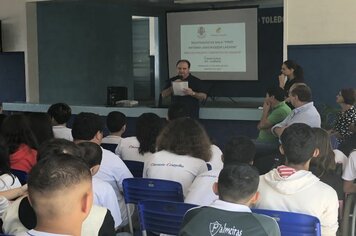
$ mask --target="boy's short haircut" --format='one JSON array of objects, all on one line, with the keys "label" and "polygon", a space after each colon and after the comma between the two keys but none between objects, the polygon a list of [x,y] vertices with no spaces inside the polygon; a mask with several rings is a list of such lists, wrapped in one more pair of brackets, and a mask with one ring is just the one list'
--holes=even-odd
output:
[{"label": "boy's short haircut", "polygon": [[232,165],[224,166],[219,175],[218,180],[218,187],[219,199],[225,201],[231,202],[232,201],[236,202],[240,201],[247,200],[257,191],[259,182],[259,174],[257,170],[253,167],[247,164],[240,164],[238,165]]},{"label": "boy's short haircut", "polygon": [[32,205],[35,211],[42,206],[36,205],[36,197],[40,196],[44,198],[48,195],[58,192],[58,194],[61,194],[61,190],[68,189],[72,188],[81,183],[86,181],[91,182],[92,177],[90,171],[88,167],[82,160],[77,157],[71,155],[65,154],[56,154],[51,158],[45,158],[38,162],[32,169],[29,174],[28,179],[28,187],[29,197]]},{"label": "boy's short haircut", "polygon": [[226,165],[230,163],[231,162],[235,163],[239,162],[241,163],[250,164],[254,159],[256,152],[255,144],[252,142],[250,138],[243,136],[238,136],[232,138],[226,143],[223,151],[224,165]]},{"label": "boy's short haircut", "polygon": [[185,105],[178,103],[173,103],[173,104],[169,106],[168,111],[168,120],[170,121],[174,120],[178,118],[187,117],[189,117],[189,113],[187,107]]},{"label": "boy's short haircut", "polygon": [[102,151],[101,147],[97,144],[92,142],[82,142],[78,144],[78,146],[82,152],[81,159],[91,168],[97,165],[100,165],[102,160]]},{"label": "boy's short haircut", "polygon": [[74,120],[72,128],[72,135],[74,140],[88,140],[86,141],[92,140],[97,133],[98,132],[103,132],[104,125],[100,116],[96,114],[87,112],[82,112],[77,115]]},{"label": "boy's short haircut", "polygon": [[60,154],[68,154],[76,156],[81,156],[82,153],[78,146],[74,143],[65,139],[55,138],[53,138],[42,143],[39,147],[37,154],[37,159],[38,161],[45,158]]},{"label": "boy's short haircut", "polygon": [[303,123],[295,123],[286,128],[283,132],[280,139],[282,147],[288,163],[295,164],[301,164],[305,163],[312,158],[314,152],[316,148],[316,142],[315,138],[314,133],[311,127]]},{"label": "boy's short haircut", "polygon": [[71,116],[71,109],[67,104],[63,103],[57,103],[50,106],[47,112],[51,118],[53,118],[58,124],[62,124],[67,123]]},{"label": "boy's short haircut", "polygon": [[126,126],[126,116],[122,113],[118,111],[113,111],[109,113],[106,119],[106,123],[108,130],[112,133],[120,131],[125,124]]},{"label": "boy's short haircut", "polygon": [[266,90],[267,94],[270,96],[274,96],[275,99],[281,102],[285,100],[286,94],[286,93],[281,87],[277,86],[273,87],[271,87]]}]

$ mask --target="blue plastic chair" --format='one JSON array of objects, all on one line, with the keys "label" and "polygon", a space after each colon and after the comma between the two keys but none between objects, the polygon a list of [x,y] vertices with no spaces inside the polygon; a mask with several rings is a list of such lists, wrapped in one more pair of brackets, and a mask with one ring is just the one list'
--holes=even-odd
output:
[{"label": "blue plastic chair", "polygon": [[180,229],[185,213],[190,209],[198,206],[196,205],[181,202],[161,201],[149,200],[139,201],[138,207],[140,226],[142,231],[142,235],[146,236],[148,232],[160,233],[172,235],[177,235]]},{"label": "blue plastic chair", "polygon": [[124,160],[125,165],[126,165],[134,177],[141,178],[142,178],[143,174],[144,162],[136,161]]},{"label": "blue plastic chair", "polygon": [[101,147],[103,147],[103,148],[112,152],[115,153],[115,150],[118,145],[118,144],[101,143]]},{"label": "blue plastic chair", "polygon": [[275,219],[279,226],[281,232],[281,236],[320,236],[321,234],[320,222],[318,218],[310,215],[298,213],[271,210],[257,209],[251,209],[253,213],[263,214],[271,217]]},{"label": "blue plastic chair", "polygon": [[17,177],[22,185],[23,185],[27,183],[28,175],[25,171],[13,169],[11,169],[11,173]]},{"label": "blue plastic chair", "polygon": [[174,181],[157,179],[141,178],[129,178],[123,180],[123,193],[129,217],[129,221],[130,231],[133,235],[133,229],[130,208],[129,204],[133,204],[137,205],[139,201],[146,200],[162,200],[178,202],[183,202],[184,200],[182,187],[180,183]]}]

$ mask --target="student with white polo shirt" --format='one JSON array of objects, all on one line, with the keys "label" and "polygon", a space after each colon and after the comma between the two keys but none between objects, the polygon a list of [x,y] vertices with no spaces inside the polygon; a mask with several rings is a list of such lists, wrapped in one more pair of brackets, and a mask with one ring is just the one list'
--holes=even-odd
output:
[{"label": "student with white polo shirt", "polygon": [[110,134],[103,138],[102,141],[103,144],[118,144],[121,142],[123,133],[126,131],[126,116],[122,113],[118,111],[113,111],[108,114],[108,115],[106,119],[106,125],[110,133]]},{"label": "student with white polo shirt", "polygon": [[149,162],[145,163],[143,176],[149,178],[165,179],[175,181],[181,183],[183,188],[183,194],[185,195],[188,189],[194,180],[196,176],[208,170],[206,163],[211,157],[210,145],[211,145],[209,138],[203,128],[196,120],[189,118],[180,118],[168,123],[157,138],[157,152],[152,155]]},{"label": "student with white polo shirt", "polygon": [[[101,164],[99,170],[97,174],[95,174],[94,178],[98,178],[110,184],[113,188],[116,194],[119,204],[121,213],[121,217],[123,221],[120,226],[125,226],[128,222],[128,216],[122,192],[123,190],[122,185],[122,181],[127,178],[131,178],[133,177],[131,173],[127,167],[121,159],[111,151],[102,148],[102,159]],[[85,141],[93,142],[100,145],[103,137],[103,123],[99,115],[92,113],[82,112],[76,116],[73,125],[72,130],[72,134],[75,142],[78,143]]]},{"label": "student with white polo shirt", "polygon": [[57,103],[50,106],[47,112],[49,115],[51,119],[53,132],[55,138],[62,138],[66,139],[70,141],[74,141],[71,133],[71,129],[66,126],[71,116],[71,109],[68,104],[62,103]]},{"label": "student with white polo shirt", "polygon": [[[205,172],[196,177],[194,181],[188,190],[186,195],[185,202],[198,205],[205,206],[212,204],[218,197],[214,192],[212,187],[214,183],[218,181],[220,170],[212,170]],[[221,158],[224,163],[224,167],[233,164],[239,163],[243,163],[252,165],[253,161],[256,151],[254,143],[248,138],[243,136],[239,136],[231,138],[225,145],[223,154]]]}]

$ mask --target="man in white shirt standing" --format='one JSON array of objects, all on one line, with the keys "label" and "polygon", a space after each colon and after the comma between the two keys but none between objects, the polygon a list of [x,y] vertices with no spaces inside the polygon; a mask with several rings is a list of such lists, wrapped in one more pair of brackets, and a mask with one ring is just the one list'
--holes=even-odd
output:
[{"label": "man in white shirt standing", "polygon": [[[117,196],[120,208],[122,220],[124,220],[120,226],[125,226],[128,222],[128,216],[124,199],[122,193],[123,190],[122,185],[122,181],[127,178],[133,178],[132,174],[122,160],[116,155],[112,152],[102,148],[102,159],[100,167],[98,173],[94,175],[94,178],[98,178],[104,181],[109,183],[113,188]],[[72,131],[73,138],[76,143],[87,141],[93,142],[100,145],[103,137],[103,123],[99,115],[92,113],[88,113],[82,112],[76,116],[73,124]]]},{"label": "man in white shirt standing", "polygon": [[280,137],[284,130],[286,128],[292,124],[297,123],[303,123],[308,125],[311,127],[321,127],[321,119],[319,114],[312,101],[312,93],[310,88],[306,84],[298,83],[292,86],[290,90],[288,99],[295,108],[283,121],[273,126],[271,130],[274,135]]}]

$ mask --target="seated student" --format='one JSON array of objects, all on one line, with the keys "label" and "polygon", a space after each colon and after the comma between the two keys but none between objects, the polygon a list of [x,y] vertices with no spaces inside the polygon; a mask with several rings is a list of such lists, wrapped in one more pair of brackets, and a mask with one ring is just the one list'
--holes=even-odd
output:
[{"label": "seated student", "polygon": [[218,182],[213,185],[214,192],[219,195],[219,200],[217,200],[209,206],[193,208],[186,213],[180,231],[178,235],[183,236],[210,235],[233,235],[276,236],[280,235],[278,224],[274,219],[268,216],[252,213],[249,207],[255,203],[259,197],[257,190],[259,182],[259,174],[254,168],[246,164],[232,165],[225,166],[219,175]]},{"label": "seated student", "polygon": [[45,235],[69,235],[80,236],[82,231],[82,226],[83,222],[88,216],[92,206],[92,191],[91,174],[86,164],[77,158],[68,157],[65,153],[56,157],[47,158],[38,163],[31,171],[29,175],[28,184],[29,197],[30,203],[35,212],[37,221],[35,228],[16,235],[32,235],[36,236]]},{"label": "seated student", "polygon": [[316,142],[316,146],[319,150],[319,154],[314,158],[311,159],[310,166],[309,170],[323,182],[329,185],[334,188],[338,195],[338,200],[344,200],[343,182],[341,178],[344,160],[337,160],[342,156],[336,154],[342,154],[347,162],[347,157],[343,155],[340,151],[336,152],[331,148],[331,144],[328,132],[321,128],[312,128],[314,133]]},{"label": "seated student", "polygon": [[356,149],[354,149],[350,154],[344,171],[342,177],[344,181],[343,186],[344,192],[347,193],[355,193],[356,191],[356,185],[354,182],[354,181],[356,178]]},{"label": "seated student", "polygon": [[189,118],[179,118],[167,124],[163,129],[157,139],[157,152],[153,154],[149,161],[145,163],[143,177],[150,178],[166,179],[178,182],[182,184],[183,194],[186,195],[188,189],[192,183],[196,176],[208,170],[207,167],[206,162],[210,160],[211,156],[210,148],[211,144],[208,136],[203,128],[196,120]]},{"label": "seated student", "polygon": [[[109,183],[105,182],[98,178],[93,178],[92,181],[94,198],[93,203],[95,205],[104,207],[108,209],[113,217],[115,222],[115,227],[118,228],[122,222],[120,210],[116,196],[116,195],[112,187]],[[102,151],[99,145],[91,142],[83,142],[78,144],[78,147],[82,149],[82,154],[80,157],[89,167],[93,177],[98,171],[101,163],[102,157]]]},{"label": "seated student", "polygon": [[162,119],[157,115],[153,113],[142,113],[138,118],[136,122],[136,136],[124,138],[122,139],[120,144],[116,147],[115,153],[120,156],[124,160],[137,161],[142,162],[146,162],[156,150],[156,139],[163,125]]},{"label": "seated student", "polygon": [[71,109],[67,104],[63,103],[57,103],[50,106],[47,112],[49,115],[52,121],[54,137],[57,138],[62,138],[66,139],[70,141],[74,141],[73,140],[71,132],[71,129],[66,126],[71,116]]},{"label": "seated student", "polygon": [[108,115],[106,119],[106,124],[110,134],[105,137],[102,139],[102,143],[109,144],[118,144],[122,141],[122,136],[126,129],[126,116],[122,113],[118,111],[113,111],[108,114]]},{"label": "seated student", "polygon": [[38,143],[36,138],[34,134],[29,125],[28,119],[22,114],[15,114],[7,117],[4,121],[1,127],[1,132],[7,144],[9,149],[10,159],[10,165],[11,169],[21,170],[28,173],[31,169],[37,162],[37,149]]},{"label": "seated student", "polygon": [[[186,107],[182,104],[176,103],[173,104],[168,107],[167,120],[169,122],[179,118],[189,117],[189,112],[188,112]],[[212,170],[218,170],[220,171],[223,167],[223,163],[221,159],[222,152],[218,146],[212,143],[211,148],[211,154],[212,152],[211,158],[209,162],[207,162],[210,166]]]},{"label": "seated student", "polygon": [[316,157],[320,151],[316,147],[315,136],[310,126],[300,123],[295,123],[286,128],[281,136],[281,144],[280,149],[281,153],[285,155],[286,161],[286,165],[280,166],[264,175],[260,176],[260,182],[258,190],[262,198],[256,202],[256,208],[296,212],[312,215],[320,219],[322,235],[335,235],[338,228],[338,206],[339,206],[337,194],[333,188],[322,182],[314,175],[308,171],[311,158]]},{"label": "seated student", "polygon": [[[210,170],[199,175],[195,178],[192,184],[189,188],[186,196],[184,202],[204,206],[212,204],[218,197],[213,191],[212,187],[215,182],[217,182],[220,170]],[[233,164],[239,163],[243,163],[252,165],[255,154],[255,146],[253,142],[247,137],[239,136],[240,137],[235,137],[229,140],[225,146],[223,154],[221,158],[224,164],[224,167]]]},{"label": "seated student", "polygon": [[[131,173],[121,159],[116,155],[112,152],[102,148],[102,159],[99,171],[95,174],[94,178],[98,178],[110,184],[113,188],[116,194],[120,207],[121,217],[123,221],[121,225],[122,227],[128,223],[128,217],[126,207],[122,193],[123,190],[122,185],[122,181],[127,178],[131,178],[133,177]],[[82,112],[75,117],[72,128],[72,135],[75,143],[89,141],[100,145],[102,140],[103,134],[103,124],[101,119],[99,115],[91,113]]]},{"label": "seated student", "polygon": [[[32,229],[36,226],[36,215],[30,204],[27,196],[25,196],[15,200],[6,210],[2,218],[3,222],[3,229],[5,233],[14,234]],[[84,222],[82,230],[82,235],[111,235],[114,231],[114,221],[109,211],[105,208],[93,205],[89,215]],[[82,153],[80,149],[74,143],[64,139],[53,139],[42,144],[39,149],[38,156],[39,161],[49,158],[55,158],[64,154],[66,154],[67,158],[78,158]],[[27,191],[27,185],[22,186],[25,187]]]}]

